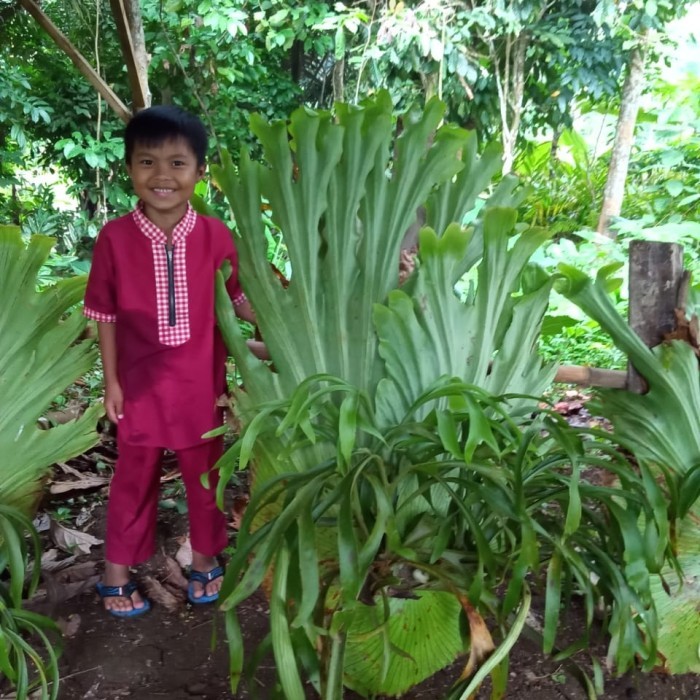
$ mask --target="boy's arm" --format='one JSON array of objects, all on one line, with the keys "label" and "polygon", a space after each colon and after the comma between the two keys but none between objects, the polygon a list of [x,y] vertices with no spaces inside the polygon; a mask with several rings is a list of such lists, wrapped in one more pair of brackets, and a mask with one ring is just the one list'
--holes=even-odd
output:
[{"label": "boy's arm", "polygon": [[123,416],[123,392],[118,379],[117,366],[116,324],[107,322],[97,322],[100,353],[102,358],[105,392],[104,402],[107,415],[112,422],[117,423]]},{"label": "boy's arm", "polygon": [[[230,266],[230,273],[226,282],[226,287],[233,304],[234,311],[237,317],[250,323],[257,327],[257,322],[255,314],[250,303],[241,289],[238,277],[238,256],[227,228],[225,240],[228,249],[225,259],[224,266],[227,262]],[[258,340],[247,340],[248,347],[255,356],[262,360],[269,360],[271,359],[263,342]]]},{"label": "boy's arm", "polygon": [[[237,317],[256,325],[257,326],[255,314],[248,300],[242,294],[234,304],[234,310]],[[258,359],[267,360],[271,359],[264,343],[259,340],[251,339],[247,341],[247,346]]]},{"label": "boy's arm", "polygon": [[123,415],[123,393],[117,376],[116,311],[116,292],[114,288],[114,276],[113,255],[106,228],[98,235],[93,254],[93,258],[85,294],[84,315],[97,323],[100,352],[102,360],[105,391],[104,405],[109,419],[116,424]]}]

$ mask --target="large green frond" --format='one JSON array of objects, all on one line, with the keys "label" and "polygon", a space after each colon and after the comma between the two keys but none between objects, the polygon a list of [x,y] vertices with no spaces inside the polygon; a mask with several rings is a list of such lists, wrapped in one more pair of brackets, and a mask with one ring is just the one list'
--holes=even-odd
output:
[{"label": "large green frond", "polygon": [[37,274],[49,253],[54,240],[43,236],[33,236],[26,247],[17,228],[0,227],[0,329],[0,456],[0,491],[2,502],[30,512],[41,494],[41,479],[53,463],[66,460],[86,450],[97,441],[96,422],[102,411],[100,406],[93,407],[78,420],[49,430],[38,430],[37,420],[55,397],[94,364],[96,353],[92,341],[79,339],[85,327],[85,320],[76,305],[82,298],[85,286],[85,277],[71,278],[38,292],[36,288]]}]

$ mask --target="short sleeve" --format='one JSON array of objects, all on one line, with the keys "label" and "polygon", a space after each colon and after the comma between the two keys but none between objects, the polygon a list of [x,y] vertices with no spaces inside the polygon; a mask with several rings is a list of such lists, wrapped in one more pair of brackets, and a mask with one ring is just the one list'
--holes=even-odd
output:
[{"label": "short sleeve", "polygon": [[108,238],[103,230],[98,236],[94,249],[92,262],[85,295],[84,308],[84,315],[89,318],[101,322],[117,322],[117,311],[113,252]]}]

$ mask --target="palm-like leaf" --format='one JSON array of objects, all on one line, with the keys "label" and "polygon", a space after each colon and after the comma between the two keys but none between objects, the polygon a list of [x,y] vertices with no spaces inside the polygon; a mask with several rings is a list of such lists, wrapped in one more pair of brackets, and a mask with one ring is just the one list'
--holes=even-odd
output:
[{"label": "palm-like leaf", "polygon": [[[301,571],[301,578],[279,574],[274,578],[274,596],[300,601],[292,626],[306,630],[313,645],[312,613],[326,594],[318,581],[337,575],[342,605],[362,620],[367,611],[356,602],[385,535],[407,556],[401,543],[421,513],[447,512],[453,500],[442,485],[435,483],[417,499],[410,495],[420,476],[409,472],[392,484],[393,495],[385,493],[387,478],[368,465],[359,478],[352,472],[356,450],[367,449],[412,412],[420,397],[442,377],[455,377],[497,393],[539,394],[551,379],[553,368],[543,367],[534,347],[550,288],[548,278],[523,291],[520,283],[530,254],[547,236],[540,231],[516,232],[513,206],[520,200],[513,177],[504,179],[487,198],[478,199],[500,167],[500,151],[491,145],[478,157],[475,136],[452,126],[438,126],[444,110],[438,101],[430,102],[423,113],[404,118],[405,128],[395,142],[390,101],[382,94],[360,107],[337,106],[336,115],[298,110],[287,123],[268,124],[256,117],[251,126],[264,148],[266,164],[254,163],[244,155],[236,170],[230,161],[212,171],[234,212],[239,232],[240,275],[274,365],[274,370],[252,357],[236,324],[221,276],[217,283],[217,314],[224,337],[237,363],[246,390],[237,392],[237,407],[247,431],[220,463],[224,479],[237,465],[254,464],[253,499],[239,539],[239,553],[229,569],[223,591],[225,608],[232,608],[256,589],[273,563]],[[268,207],[289,251],[292,277],[285,289],[267,265],[261,207]],[[418,268],[402,289],[397,292],[400,243],[422,204],[426,206],[426,227],[420,234]],[[288,627],[288,610],[276,605],[272,621],[275,653],[285,659],[297,634]],[[445,650],[414,670],[414,681],[452,660],[461,642],[454,630],[446,635]],[[475,402],[467,407],[475,419],[462,459],[489,440],[488,423]],[[338,637],[329,656],[336,659],[344,648],[351,659],[362,633],[352,628]],[[476,286],[463,302],[455,293],[455,284],[474,268]],[[332,393],[328,421],[317,421],[317,404]],[[281,680],[291,697],[298,693],[296,675],[289,670]],[[384,681],[365,668],[366,681],[377,690]],[[403,613],[405,621],[421,611],[407,600]],[[299,426],[303,434],[291,442],[286,437],[292,426]],[[425,605],[439,604],[434,591],[425,591]],[[376,516],[358,512],[367,498]],[[520,599],[518,590],[512,596],[512,612]],[[357,504],[342,494],[357,494]],[[399,678],[402,671],[387,667]]]},{"label": "palm-like leaf", "polygon": [[78,277],[62,281],[40,292],[36,291],[37,274],[53,244],[53,239],[42,236],[32,237],[27,248],[15,227],[0,227],[0,336],[0,456],[0,492],[3,505],[15,505],[29,514],[41,493],[41,479],[53,463],[68,459],[86,450],[97,441],[95,426],[102,409],[96,405],[76,421],[48,430],[36,429],[37,420],[56,395],[93,365],[96,355],[92,342],[78,340],[85,323],[79,310],[70,311],[82,298],[86,279]]},{"label": "palm-like leaf", "polygon": [[[679,341],[663,344],[653,349],[648,349],[616,311],[606,291],[611,268],[601,270],[595,283],[582,273],[568,267],[561,267],[563,278],[560,290],[600,324],[647,382],[649,391],[642,395],[616,390],[602,390],[594,411],[612,421],[615,435],[638,459],[642,468],[649,471],[665,485],[665,494],[659,507],[667,502],[672,521],[678,518],[671,532],[680,567],[684,572],[679,582],[678,572],[668,566],[652,579],[653,592],[662,625],[658,648],[673,672],[699,670],[697,651],[700,647],[700,626],[696,624],[700,593],[694,581],[700,559],[697,546],[700,529],[698,506],[700,495],[700,371],[697,358],[690,346]],[[672,630],[683,627],[683,644],[678,646],[678,636]],[[669,597],[661,577],[665,579],[674,593]],[[655,550],[652,537],[647,550]],[[649,488],[655,488],[650,476]]]}]

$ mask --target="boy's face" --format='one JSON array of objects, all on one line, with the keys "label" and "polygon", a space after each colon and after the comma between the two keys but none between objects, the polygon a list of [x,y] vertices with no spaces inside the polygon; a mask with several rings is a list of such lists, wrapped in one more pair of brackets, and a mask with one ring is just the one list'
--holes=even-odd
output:
[{"label": "boy's face", "polygon": [[185,139],[179,137],[154,146],[136,143],[127,170],[132,182],[135,193],[144,202],[144,213],[155,224],[167,232],[184,216],[195,186],[204,174],[204,165],[198,165],[196,155]]}]

